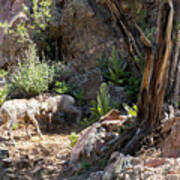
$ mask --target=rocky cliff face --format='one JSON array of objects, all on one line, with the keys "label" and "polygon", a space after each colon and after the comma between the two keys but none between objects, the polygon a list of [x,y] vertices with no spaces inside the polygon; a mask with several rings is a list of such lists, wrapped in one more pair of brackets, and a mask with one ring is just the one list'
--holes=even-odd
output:
[{"label": "rocky cliff face", "polygon": [[[3,29],[1,27],[0,30],[0,67],[2,67],[7,63],[11,63],[15,61],[15,56],[18,56],[20,52],[19,51],[21,47],[23,47],[22,43],[21,46],[18,42],[17,44],[17,38],[16,40],[9,34],[5,33]],[[10,1],[1,0],[0,3],[0,22],[3,23],[7,21],[9,25],[15,26],[15,24],[17,24],[19,20],[24,20],[26,19],[25,14],[23,17],[22,12],[22,5],[24,2],[24,0],[8,0]]]},{"label": "rocky cliff face", "polygon": [[[57,42],[56,52],[59,58],[63,59],[65,62],[76,61],[83,56],[83,59],[88,59],[88,61],[91,61],[111,51],[110,47],[114,45],[121,47],[119,50],[121,55],[126,57],[128,55],[125,51],[121,37],[121,35],[114,24],[111,13],[105,5],[103,1],[72,0],[74,1],[56,1],[54,6],[52,6],[53,10],[53,19],[47,28],[47,32],[48,32],[46,40],[51,43],[50,46],[53,46],[53,42]],[[22,4],[26,2],[23,0],[5,1],[1,0],[0,17],[0,21],[3,22],[7,21],[13,25],[17,23],[19,19],[25,20],[23,17],[18,15],[22,10]],[[17,46],[17,41],[11,41],[13,37],[5,35],[1,28],[0,35],[0,53],[2,58],[1,68],[3,65],[6,58],[9,61],[13,61],[15,56],[18,55],[19,51],[21,47]],[[32,4],[28,4],[29,8]],[[5,12],[4,9],[8,9]]]}]

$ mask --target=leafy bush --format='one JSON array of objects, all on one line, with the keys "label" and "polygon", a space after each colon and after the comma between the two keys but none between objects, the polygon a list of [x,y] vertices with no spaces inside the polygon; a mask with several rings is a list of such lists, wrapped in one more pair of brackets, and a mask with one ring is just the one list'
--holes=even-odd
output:
[{"label": "leafy bush", "polygon": [[94,99],[92,102],[92,106],[91,111],[95,114],[97,118],[99,118],[104,115],[108,112],[109,112],[111,108],[110,105],[110,96],[108,92],[107,84],[106,83],[102,83],[100,87],[100,88],[99,92],[97,96],[97,100],[95,101]]},{"label": "leafy bush", "polygon": [[19,62],[17,68],[17,69],[10,77],[10,82],[13,92],[21,96],[33,96],[44,92],[48,90],[49,86],[49,85],[53,80],[55,68],[51,64],[51,67],[44,59],[41,63],[40,61],[36,51],[35,45],[31,45],[29,49],[26,52],[25,59],[24,57],[23,62]]},{"label": "leafy bush", "polygon": [[72,132],[68,137],[68,138],[71,142],[71,147],[73,147],[77,142],[79,136],[74,132]]}]

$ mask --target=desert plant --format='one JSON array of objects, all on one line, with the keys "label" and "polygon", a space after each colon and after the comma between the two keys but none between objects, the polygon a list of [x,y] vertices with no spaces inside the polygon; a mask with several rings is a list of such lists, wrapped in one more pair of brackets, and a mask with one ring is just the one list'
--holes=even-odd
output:
[{"label": "desert plant", "polygon": [[85,93],[83,88],[78,88],[74,87],[72,90],[72,93],[71,94],[77,99],[80,104],[80,105],[84,105],[86,102],[84,99]]},{"label": "desert plant", "polygon": [[68,137],[68,138],[71,142],[71,147],[73,147],[76,143],[78,139],[79,136],[74,132],[72,132]]},{"label": "desert plant", "polygon": [[54,90],[55,90],[56,93],[65,94],[66,93],[70,93],[72,88],[70,87],[72,86],[68,85],[65,81],[59,82],[61,81],[56,81],[55,86],[56,86]]},{"label": "desert plant", "polygon": [[110,96],[108,92],[107,84],[106,83],[102,83],[100,87],[100,88],[99,92],[97,96],[97,100],[96,101],[94,100],[93,99],[92,104],[91,111],[97,116],[95,117],[99,118],[104,115],[108,112],[109,112],[111,108],[110,105]]},{"label": "desert plant", "polygon": [[133,107],[131,107],[128,105],[124,103],[123,102],[123,106],[126,111],[127,111],[128,115],[133,115],[131,116],[136,117],[137,116],[137,112],[138,110],[136,105],[133,105]]},{"label": "desert plant", "polygon": [[0,107],[2,105],[7,98],[9,94],[9,87],[10,86],[6,85],[1,89],[0,90]]},{"label": "desert plant", "polygon": [[[124,86],[127,91],[128,94],[131,98],[133,102],[136,102],[137,100],[137,96],[139,92],[141,78],[134,76],[134,74],[128,71],[128,67],[126,62],[124,62],[122,58],[119,58],[118,53],[115,47],[113,47],[111,56],[108,60],[104,58],[97,61],[97,65],[101,68],[102,72],[103,75],[108,82],[113,84],[118,85]],[[143,62],[140,57],[135,56],[134,59],[135,62],[139,64],[143,67],[144,66]],[[141,54],[142,57],[145,55]]]},{"label": "desert plant", "polygon": [[[14,35],[12,37],[17,39],[18,36],[18,41],[19,43],[32,42],[29,32],[29,29],[32,33],[30,34],[34,36],[33,38],[44,38],[44,35],[43,37],[42,33],[46,28],[48,24],[52,18],[52,13],[51,15],[52,7],[52,1],[50,0],[43,0],[39,1],[35,0],[32,0],[32,9],[30,10],[27,6],[23,5],[23,10],[25,14],[29,19],[30,24],[29,22],[28,24],[24,21],[19,22],[19,23],[14,30],[11,24],[10,25],[7,21],[1,22],[0,23],[0,27],[3,28],[5,34],[10,34]],[[41,37],[40,35],[41,33]]]},{"label": "desert plant", "polygon": [[[0,107],[2,105],[7,98],[9,94],[9,85],[7,84],[3,86],[2,86],[0,90]],[[7,71],[6,71],[2,69],[0,71],[0,77],[2,80],[5,79],[6,75],[7,75]]]},{"label": "desert plant", "polygon": [[53,81],[54,73],[54,69],[55,69],[53,65],[50,66],[45,60],[40,61],[39,57],[37,55],[36,49],[35,45],[31,45],[29,49],[27,50],[24,58],[23,61],[18,63],[17,70],[11,75],[9,79],[13,92],[21,96],[33,96],[44,92],[48,90],[49,86],[49,84]]},{"label": "desert plant", "polygon": [[141,82],[141,78],[139,78],[135,76],[133,76],[132,73],[127,82],[127,84],[126,88],[128,96],[132,98],[130,99],[134,102],[138,101],[137,100],[138,94],[139,94],[139,90]]},{"label": "desert plant", "polygon": [[122,60],[124,59],[120,58],[119,59],[118,53],[115,47],[112,48],[112,53],[110,59],[109,57],[108,66],[108,72],[103,73],[106,78],[113,82],[117,84],[121,84],[125,82],[123,81],[128,77],[129,73],[129,72],[126,71],[127,65],[127,63]]}]

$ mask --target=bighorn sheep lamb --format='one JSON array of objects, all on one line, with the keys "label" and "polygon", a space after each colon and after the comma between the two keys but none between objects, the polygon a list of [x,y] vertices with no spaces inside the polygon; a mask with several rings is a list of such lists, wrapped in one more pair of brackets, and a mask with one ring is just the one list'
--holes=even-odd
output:
[{"label": "bighorn sheep lamb", "polygon": [[53,114],[57,113],[58,112],[65,112],[76,115],[75,116],[76,123],[77,122],[79,122],[81,117],[81,111],[76,108],[74,104],[75,104],[75,100],[72,96],[66,95],[57,95],[59,96],[50,97],[42,103],[41,109],[43,114],[45,115],[46,113],[48,116],[49,122],[49,126],[52,122],[52,118]]},{"label": "bighorn sheep lamb", "polygon": [[41,117],[41,118],[46,115],[48,115],[49,123],[49,125],[51,125],[52,119],[52,115],[55,113],[63,111],[63,112],[67,112],[71,114],[75,114],[76,115],[76,119],[79,123],[79,121],[81,117],[81,111],[79,110],[74,106],[75,102],[74,98],[68,95],[57,95],[59,96],[52,97],[48,97],[44,99],[40,97],[40,101],[34,98],[28,99],[30,100],[24,99],[16,99],[7,101],[1,106],[0,111],[0,125],[6,123],[10,139],[15,145],[14,137],[12,131],[12,129],[15,123],[20,120],[25,122],[26,124],[26,132],[29,137],[31,137],[28,127],[29,127],[30,122],[32,122],[36,129],[39,136],[42,137],[42,134],[37,120],[36,119],[37,117]]},{"label": "bighorn sheep lamb", "polygon": [[0,111],[0,124],[4,124],[7,123],[7,127],[9,135],[10,138],[14,145],[15,143],[12,131],[12,129],[15,123],[20,120],[24,121],[26,124],[26,131],[28,136],[31,137],[28,127],[29,123],[32,122],[36,129],[39,136],[42,137],[42,134],[39,127],[38,122],[36,119],[36,115],[40,115],[40,110],[41,104],[35,99],[33,98],[29,100],[23,99],[16,99],[7,101],[1,106]]}]

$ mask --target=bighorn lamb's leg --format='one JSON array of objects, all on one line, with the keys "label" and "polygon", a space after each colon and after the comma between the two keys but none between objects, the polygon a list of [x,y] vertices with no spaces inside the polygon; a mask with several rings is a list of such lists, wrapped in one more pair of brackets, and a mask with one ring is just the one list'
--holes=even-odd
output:
[{"label": "bighorn lamb's leg", "polygon": [[32,138],[31,134],[29,130],[29,126],[30,122],[28,118],[27,117],[26,124],[26,133],[30,140]]},{"label": "bighorn lamb's leg", "polygon": [[41,138],[43,138],[43,136],[39,127],[39,125],[37,121],[33,112],[29,110],[28,112],[27,110],[27,114],[31,122],[32,122],[36,129],[38,134],[40,137]]},{"label": "bighorn lamb's leg", "polygon": [[15,145],[15,142],[14,137],[12,131],[12,129],[16,121],[16,114],[10,114],[12,115],[8,114],[8,118],[9,116],[8,120],[7,127],[9,137],[13,145]]}]

